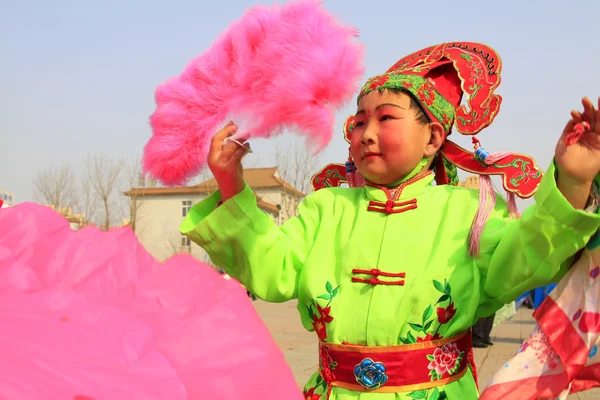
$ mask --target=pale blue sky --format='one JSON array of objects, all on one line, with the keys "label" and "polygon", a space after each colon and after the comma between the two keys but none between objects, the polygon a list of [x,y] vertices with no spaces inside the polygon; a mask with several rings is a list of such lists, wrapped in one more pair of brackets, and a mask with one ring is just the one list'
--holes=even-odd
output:
[{"label": "pale blue sky", "polygon": [[[207,1],[107,0],[99,1],[33,0],[3,0],[0,9],[0,158],[0,189],[14,192],[17,202],[31,200],[33,193],[32,181],[37,171],[61,161],[78,162],[85,153],[101,151],[114,156],[139,153],[151,134],[147,121],[154,108],[153,91],[158,84],[181,71],[190,59],[204,51],[232,20],[239,18],[246,9],[259,3],[253,0]],[[501,111],[493,126],[478,136],[489,151],[512,150],[533,155],[545,169],[551,159],[556,141],[572,108],[578,108],[583,95],[597,98],[600,94],[600,3],[596,0],[444,1],[325,0],[325,7],[359,29],[367,51],[366,63],[368,76],[383,72],[402,56],[430,45],[455,40],[485,42],[501,53],[504,66],[503,81],[498,91],[504,98]],[[348,152],[340,133],[324,154],[324,162],[343,162]],[[263,164],[271,164],[271,140],[252,144]],[[337,132],[347,116],[355,111],[350,103],[338,116]],[[460,137],[458,142],[468,147],[468,139]]]}]

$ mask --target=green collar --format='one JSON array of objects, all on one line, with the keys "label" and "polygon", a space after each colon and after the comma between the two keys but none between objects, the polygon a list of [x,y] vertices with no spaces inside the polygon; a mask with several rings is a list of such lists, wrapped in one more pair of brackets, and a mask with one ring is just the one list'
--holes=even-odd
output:
[{"label": "green collar", "polygon": [[[424,174],[421,178],[410,183],[401,189],[402,191],[399,200],[401,201],[413,198],[424,193],[428,187],[432,186],[434,179],[434,175],[431,171]],[[369,200],[380,202],[385,202],[388,200],[384,191],[377,187],[365,186],[366,195]],[[406,183],[406,179],[402,181]]]}]

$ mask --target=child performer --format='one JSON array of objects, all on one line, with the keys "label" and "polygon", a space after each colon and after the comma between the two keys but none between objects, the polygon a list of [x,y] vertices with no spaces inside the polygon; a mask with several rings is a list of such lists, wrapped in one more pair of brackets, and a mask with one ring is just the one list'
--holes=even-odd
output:
[{"label": "child performer", "polygon": [[[320,367],[305,387],[305,399],[353,400],[422,399],[470,400],[478,398],[469,328],[478,318],[488,316],[524,292],[562,277],[575,256],[600,226],[600,216],[584,210],[589,200],[593,181],[600,170],[600,150],[587,140],[567,147],[564,139],[583,118],[597,143],[600,132],[600,117],[590,101],[584,99],[584,114],[574,113],[557,146],[555,159],[543,178],[529,157],[505,153],[496,161],[480,147],[476,156],[446,140],[453,126],[462,134],[475,134],[490,124],[498,111],[501,97],[492,93],[499,84],[500,60],[495,51],[477,43],[451,43],[431,47],[403,58],[385,74],[369,79],[358,96],[358,109],[349,126],[351,157],[357,171],[349,171],[354,183],[364,177],[364,187],[322,189],[307,197],[299,207],[299,216],[279,227],[258,208],[252,190],[244,183],[240,161],[248,149],[224,140],[237,130],[232,122],[214,136],[208,163],[221,189],[192,208],[180,230],[205,249],[213,261],[264,300],[278,303],[297,298],[302,325],[318,334]],[[519,218],[512,218],[504,201],[491,208],[487,192],[474,191],[445,184],[456,181],[456,166],[485,175],[502,174],[507,188],[525,197],[537,190],[536,203]],[[463,95],[470,109],[460,105]]]}]

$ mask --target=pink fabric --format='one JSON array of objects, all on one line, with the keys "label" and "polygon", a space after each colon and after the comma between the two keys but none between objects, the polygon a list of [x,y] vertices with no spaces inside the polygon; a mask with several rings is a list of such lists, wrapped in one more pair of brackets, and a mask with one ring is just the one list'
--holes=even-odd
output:
[{"label": "pink fabric", "polygon": [[29,400],[48,399],[156,399],[261,399],[269,398],[302,399],[301,394],[284,359],[239,283],[226,280],[210,267],[186,255],[175,256],[165,263],[158,262],[145,251],[129,227],[104,232],[90,226],[74,233],[67,221],[49,208],[30,203],[0,210],[0,359],[0,398]]},{"label": "pink fabric", "polygon": [[479,400],[501,400],[566,399],[568,394],[600,386],[600,250],[598,238],[595,238],[568,273],[534,314],[538,324],[514,358],[506,363],[496,374],[481,396]]},{"label": "pink fabric", "polygon": [[470,243],[469,254],[474,257],[478,256],[480,252],[480,241],[481,235],[486,223],[494,208],[496,203],[496,194],[489,176],[481,175],[480,180],[479,199],[478,208],[470,232]]},{"label": "pink fabric", "polygon": [[279,134],[284,128],[289,128],[295,133],[304,134],[319,151],[331,141],[335,121],[334,112],[354,97],[363,74],[363,49],[355,40],[358,30],[341,24],[328,14],[317,0],[303,0],[269,7],[254,7],[235,23],[203,54],[191,61],[180,75],[159,86],[155,94],[157,108],[149,120],[154,133],[144,150],[144,170],[166,185],[182,185],[205,166],[210,140],[228,117],[240,127],[234,138],[269,137]]}]

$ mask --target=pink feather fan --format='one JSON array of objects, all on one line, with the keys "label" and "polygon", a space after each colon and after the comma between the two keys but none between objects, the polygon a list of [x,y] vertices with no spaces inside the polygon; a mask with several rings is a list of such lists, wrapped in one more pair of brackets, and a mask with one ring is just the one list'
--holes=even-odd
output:
[{"label": "pink feather fan", "polygon": [[335,119],[334,112],[354,97],[363,74],[363,48],[354,39],[359,35],[356,29],[341,25],[314,0],[303,0],[280,6],[252,8],[229,28],[206,52],[190,62],[181,75],[173,78],[158,87],[155,94],[157,108],[149,120],[154,134],[145,147],[143,160],[144,170],[165,185],[181,185],[205,167],[210,140],[229,116],[239,127],[235,138],[244,139],[260,137],[267,138],[279,134],[285,127],[307,136],[310,143],[320,150],[326,147],[333,135]]}]

